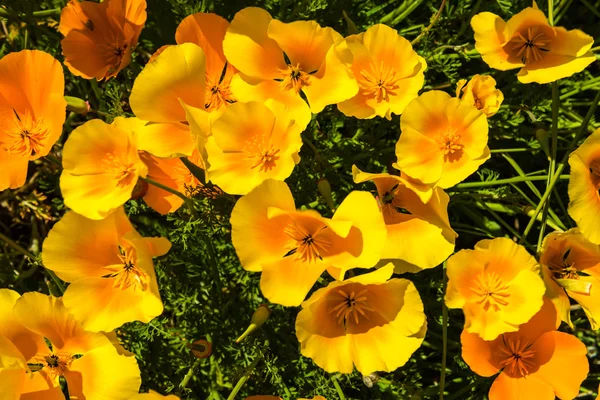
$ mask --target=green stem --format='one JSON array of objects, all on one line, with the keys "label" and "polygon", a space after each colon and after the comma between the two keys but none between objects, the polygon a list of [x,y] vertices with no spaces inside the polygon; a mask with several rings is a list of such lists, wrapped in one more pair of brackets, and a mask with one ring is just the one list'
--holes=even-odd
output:
[{"label": "green stem", "polygon": [[201,359],[196,359],[195,361],[188,371],[179,385],[179,393],[181,394],[182,392],[186,387],[193,376],[195,370],[201,361]]},{"label": "green stem", "polygon": [[[30,15],[34,18],[43,18],[55,16],[59,16],[61,13],[61,8],[55,8],[57,9],[43,10],[34,12]],[[17,14],[13,13],[8,10],[4,8],[0,8],[0,16],[9,19],[19,19],[19,16]]]},{"label": "green stem", "polygon": [[[443,347],[442,350],[441,371],[440,380],[439,399],[444,400],[445,380],[446,371],[447,353],[447,345],[448,339],[447,335],[448,319],[448,309],[446,305],[443,296],[442,299],[442,343]],[[442,296],[446,295],[445,294],[446,288],[446,260],[442,265],[443,276],[442,283]]]},{"label": "green stem", "polygon": [[[497,186],[507,184],[520,182],[535,181],[539,181],[548,180],[547,175],[539,175],[537,176],[531,176],[515,177],[511,178],[480,182],[472,182],[462,183],[457,185],[452,188],[448,189],[448,191],[456,191],[465,189],[480,188]],[[565,180],[569,179],[569,175],[559,175],[557,179]]]},{"label": "green stem", "polygon": [[258,363],[262,358],[262,354],[261,356],[257,356],[251,364],[246,370],[246,371],[243,376],[239,379],[237,383],[228,397],[227,400],[233,400],[241,389],[245,383],[249,378],[252,372]]},{"label": "green stem", "polygon": [[[565,167],[570,153],[566,153],[559,164],[551,181],[542,197],[538,206],[531,217],[529,222],[521,238],[520,243],[525,240],[538,216],[550,195],[554,186],[562,176],[560,174]],[[587,130],[587,126],[593,115],[600,100],[600,91],[598,91],[592,104],[583,120],[579,130],[571,143],[571,147],[575,146],[586,131]]]},{"label": "green stem", "polygon": [[442,0],[441,6],[440,7],[428,26],[421,34],[411,41],[411,45],[414,46],[425,36],[438,20],[445,6],[446,2],[446,0]]},{"label": "green stem", "polygon": [[554,0],[548,0],[548,18],[549,24],[553,26],[554,24]]},{"label": "green stem", "polygon": [[331,381],[332,381],[337,392],[340,400],[345,400],[345,396],[340,386],[336,376],[334,375],[331,376]]},{"label": "green stem", "polygon": [[159,188],[175,195],[182,199],[189,209],[193,219],[197,219],[198,215],[194,207],[192,200],[178,191],[151,179],[146,177],[147,178],[140,177],[142,180]]}]

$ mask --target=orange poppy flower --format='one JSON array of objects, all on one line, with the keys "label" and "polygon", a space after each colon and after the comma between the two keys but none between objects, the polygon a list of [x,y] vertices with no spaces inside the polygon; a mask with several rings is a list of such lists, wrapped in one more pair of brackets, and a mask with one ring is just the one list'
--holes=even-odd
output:
[{"label": "orange poppy flower", "polygon": [[63,302],[71,314],[89,331],[111,331],[127,322],[136,321],[148,322],[163,312],[163,306],[158,289],[152,258],[166,254],[171,246],[166,238],[143,238],[135,230],[125,214],[122,206],[104,220],[92,220],[69,211],[51,230],[43,245],[42,255],[44,266],[53,271],[66,282],[71,282],[63,297]]},{"label": "orange poppy flower", "polygon": [[557,313],[551,301],[545,298],[542,308],[526,323],[520,326],[517,332],[506,333],[491,341],[482,340],[478,335],[463,330],[461,337],[463,359],[476,374],[487,377],[500,373],[494,381],[489,392],[489,400],[525,399],[553,400],[557,397],[561,399],[573,399],[578,395],[580,386],[587,376],[589,369],[586,346],[575,336],[555,331],[560,322],[557,318]]},{"label": "orange poppy flower", "polygon": [[570,317],[570,305],[569,296],[581,305],[589,320],[593,330],[600,329],[600,246],[589,242],[581,233],[577,227],[566,232],[553,232],[546,237],[543,243],[540,261],[547,290],[546,295],[553,301],[561,319],[573,327]]},{"label": "orange poppy flower", "polygon": [[94,333],[84,330],[63,305],[62,299],[33,292],[26,293],[22,296],[8,289],[0,289],[0,375],[2,379],[2,396],[7,399],[25,399],[64,400],[59,380],[65,378],[71,398],[94,400],[110,399],[126,400],[137,392],[141,384],[140,371],[134,356],[119,345],[114,334]]},{"label": "orange poppy flower", "polygon": [[208,179],[229,194],[245,194],[267,179],[284,180],[290,176],[299,159],[298,153],[302,145],[301,132],[306,128],[290,118],[286,107],[269,99],[265,104],[259,102],[237,103],[226,108],[218,119],[211,124],[211,135],[207,140],[206,147],[208,170]]},{"label": "orange poppy flower", "polygon": [[462,308],[465,315],[465,331],[479,336],[484,340],[494,340],[503,333],[516,331],[538,311],[542,305],[545,286],[539,275],[539,266],[533,257],[521,246],[506,238],[497,238],[492,240],[482,240],[477,243],[474,250],[462,250],[450,257],[447,263],[448,284],[445,296],[445,303],[450,308]]},{"label": "orange poppy flower", "polygon": [[404,177],[385,173],[377,174],[364,173],[354,165],[352,171],[355,183],[360,183],[371,180],[377,187],[379,205],[387,228],[387,239],[381,258],[383,262],[390,261],[396,266],[395,273],[417,272],[423,269],[433,268],[443,262],[454,250],[455,239],[457,235],[450,226],[447,209],[449,197],[442,189],[436,187],[432,190],[429,186],[420,185]]},{"label": "orange poppy flower", "polygon": [[[146,152],[140,152],[140,157],[148,169],[148,173],[147,177],[164,185],[187,195],[197,187],[202,185],[200,181],[195,177],[179,158],[166,159],[153,156]],[[181,207],[184,203],[181,198],[154,185],[147,185],[142,198],[151,208],[164,215],[175,211]],[[187,159],[202,168],[204,167],[203,161],[197,151],[194,151],[191,157]]]},{"label": "orange poppy flower", "polygon": [[302,309],[296,318],[296,334],[301,346],[301,354],[310,358],[320,367],[329,372],[353,373],[353,366],[364,375],[377,371],[391,372],[405,364],[413,353],[419,348],[425,336],[427,325],[422,302],[418,292],[411,281],[404,279],[390,279],[394,268],[392,264],[388,265],[370,273],[357,276],[344,281],[334,281],[324,288],[317,290],[309,299],[302,303]]},{"label": "orange poppy flower", "polygon": [[367,268],[378,262],[385,240],[386,232],[384,222],[376,202],[370,193],[355,191],[349,194],[336,211],[332,219],[324,218],[313,210],[297,210],[291,193],[285,182],[268,179],[237,201],[231,215],[232,241],[243,268],[249,271],[262,272],[260,285],[262,293],[269,301],[286,306],[297,306],[302,302],[310,289],[325,270],[331,267],[336,267],[335,275],[342,277],[347,269],[358,267]]},{"label": "orange poppy flower", "polygon": [[407,106],[401,118],[401,134],[396,146],[397,162],[394,166],[405,174],[426,184],[448,188],[460,182],[476,171],[490,156],[488,141],[488,125],[486,117],[475,106],[451,97],[447,93],[439,91],[430,91],[421,95]]},{"label": "orange poppy flower", "polygon": [[16,53],[11,53],[0,59],[0,171],[0,191],[8,188],[15,189],[25,184],[29,161],[47,155],[61,134],[66,114],[66,102],[64,98],[64,79],[62,65],[48,54],[37,50],[26,50]]},{"label": "orange poppy flower", "polygon": [[594,41],[592,37],[577,29],[568,31],[562,27],[551,27],[544,14],[534,2],[534,6],[527,8],[515,15],[505,22],[501,17],[489,12],[479,13],[472,18],[471,25],[475,33],[475,47],[489,67],[500,70],[520,69],[517,77],[521,83],[549,83],[572,75],[583,70],[597,59],[590,50]]},{"label": "orange poppy flower", "polygon": [[[353,97],[358,92],[358,86],[349,67],[352,63],[352,54],[342,36],[331,28],[323,28],[314,21],[298,21],[286,23],[273,19],[266,10],[255,7],[247,7],[237,13],[229,26],[223,44],[224,53],[227,59],[240,73],[231,80],[231,90],[237,99],[244,102],[274,99],[287,105],[296,120],[308,123],[311,117],[309,110],[316,114],[329,104],[335,104]],[[301,91],[308,99],[308,106],[301,96]]]},{"label": "orange poppy flower", "polygon": [[600,189],[600,129],[597,129],[587,138],[581,146],[570,154],[568,160],[570,167],[570,178],[568,188],[569,199],[568,212],[571,217],[575,220],[582,233],[587,239],[596,244],[600,244],[600,225],[597,220],[600,216],[600,199],[598,192]]},{"label": "orange poppy flower", "polygon": [[139,177],[147,177],[147,168],[137,152],[145,148],[138,146],[138,134],[145,129],[144,122],[133,118],[118,117],[109,125],[100,120],[90,120],[72,132],[64,145],[63,156],[63,169],[60,179],[60,187],[66,205],[79,214],[91,219],[102,219],[129,200]]},{"label": "orange poppy flower", "polygon": [[365,33],[350,36],[345,39],[353,55],[352,71],[359,86],[359,91],[355,96],[338,104],[338,109],[346,115],[369,119],[377,116],[391,119],[392,114],[401,114],[409,102],[417,97],[424,83],[425,60],[414,51],[409,41],[398,34],[396,30],[381,24],[372,25]]},{"label": "orange poppy flower", "polygon": [[95,79],[100,80],[114,77],[131,62],[131,54],[137,43],[141,31],[146,21],[146,0],[106,0],[100,3],[89,1],[70,0],[66,7],[62,9],[59,30],[65,37],[61,42],[65,64],[73,74],[88,79]]},{"label": "orange poppy flower", "polygon": [[503,93],[498,89],[496,89],[496,82],[494,78],[490,76],[484,76],[476,74],[468,82],[464,79],[459,80],[457,83],[456,96],[461,99],[461,100],[473,105],[479,110],[485,114],[488,118],[494,115],[499,109],[504,99]]}]

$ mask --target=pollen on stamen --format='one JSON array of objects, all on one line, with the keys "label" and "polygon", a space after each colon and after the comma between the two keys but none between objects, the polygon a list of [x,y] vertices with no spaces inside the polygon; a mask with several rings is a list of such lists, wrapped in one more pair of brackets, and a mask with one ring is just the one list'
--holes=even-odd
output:
[{"label": "pollen on stamen", "polygon": [[331,241],[322,235],[327,229],[327,225],[323,225],[312,233],[298,221],[292,221],[283,231],[290,237],[290,241],[286,248],[289,251],[282,257],[288,257],[294,255],[296,260],[314,263],[318,260],[323,260],[323,256],[326,255],[327,250],[331,245]]},{"label": "pollen on stamen", "polygon": [[0,142],[0,146],[13,155],[24,157],[38,156],[44,147],[43,143],[49,133],[44,123],[43,119],[34,119],[30,112],[19,114],[15,110],[14,112],[12,124],[3,132],[6,139]]},{"label": "pollen on stamen", "polygon": [[280,82],[280,88],[285,91],[289,90],[293,90],[297,94],[299,94],[303,87],[310,85],[310,75],[301,69],[299,63],[293,65],[288,65],[286,69],[281,69],[278,71],[282,74],[282,79]]}]

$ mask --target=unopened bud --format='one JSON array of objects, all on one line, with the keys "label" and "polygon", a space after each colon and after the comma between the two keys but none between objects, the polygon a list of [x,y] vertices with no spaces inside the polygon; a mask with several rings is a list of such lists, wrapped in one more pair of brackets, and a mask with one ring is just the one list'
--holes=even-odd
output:
[{"label": "unopened bud", "polygon": [[81,115],[85,116],[90,110],[90,106],[88,102],[76,97],[68,96],[63,96],[67,102],[67,110],[75,113]]},{"label": "unopened bud", "polygon": [[544,151],[548,158],[550,158],[550,153],[548,137],[548,133],[545,129],[541,128],[536,128],[535,133],[536,138],[538,141],[543,151]]},{"label": "unopened bud", "polygon": [[148,190],[148,183],[142,179],[138,179],[138,180],[132,192],[131,199],[135,199],[136,200],[141,198],[145,196]]},{"label": "unopened bud", "polygon": [[335,206],[332,197],[331,187],[330,184],[326,178],[322,178],[318,180],[317,184],[319,193],[322,195],[325,200],[328,207],[333,211],[335,210]]},{"label": "unopened bud", "polygon": [[235,343],[240,343],[243,339],[262,326],[270,316],[271,311],[267,305],[264,304],[259,306],[252,316],[250,325],[242,335],[237,339],[236,339]]},{"label": "unopened bud", "polygon": [[211,355],[212,351],[212,344],[205,339],[195,340],[192,344],[188,343],[187,347],[191,349],[192,354],[197,358],[204,359],[202,358],[207,358]]}]

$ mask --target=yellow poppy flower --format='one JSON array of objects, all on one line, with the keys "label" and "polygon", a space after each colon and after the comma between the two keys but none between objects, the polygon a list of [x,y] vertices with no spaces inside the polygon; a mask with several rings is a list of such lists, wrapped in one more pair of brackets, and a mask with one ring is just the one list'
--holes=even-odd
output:
[{"label": "yellow poppy flower", "polygon": [[62,65],[49,54],[35,50],[25,50],[17,53],[11,53],[0,59],[0,171],[0,191],[9,188],[13,189],[22,186],[26,180],[29,161],[47,155],[61,134],[66,114],[66,102],[64,98],[64,79]]},{"label": "yellow poppy flower", "polygon": [[43,244],[42,255],[44,266],[53,271],[66,282],[71,282],[63,297],[63,302],[71,314],[80,322],[84,329],[91,331],[111,331],[127,322],[136,321],[148,322],[163,312],[163,306],[158,289],[152,258],[166,254],[171,245],[166,238],[143,238],[135,230],[125,214],[123,207],[119,207],[116,211],[103,220],[92,220],[69,211],[52,229]]},{"label": "yellow poppy flower", "polygon": [[542,266],[543,276],[547,289],[546,295],[553,301],[561,319],[573,327],[570,317],[570,307],[569,296],[581,305],[589,320],[593,330],[600,329],[600,247],[588,241],[581,233],[577,227],[566,232],[553,232],[546,237],[543,243],[540,262]]},{"label": "yellow poppy flower", "polygon": [[25,399],[64,400],[58,379],[65,378],[71,398],[94,400],[110,399],[125,400],[137,392],[141,384],[140,371],[135,357],[120,346],[116,341],[116,336],[103,333],[95,333],[84,330],[63,305],[62,299],[33,292],[26,293],[22,296],[8,289],[0,289],[0,366],[0,375],[3,379],[3,396],[8,386],[10,399]]},{"label": "yellow poppy flower", "polygon": [[[153,156],[146,152],[141,152],[140,157],[148,169],[148,173],[147,177],[166,186],[183,193],[189,196],[191,191],[202,184],[190,171],[179,158],[164,159]],[[183,205],[183,200],[179,197],[156,186],[145,184],[147,186],[143,192],[143,199],[151,208],[164,215],[175,211]],[[196,150],[188,160],[202,168],[204,167],[203,161]]]},{"label": "yellow poppy flower", "polygon": [[489,400],[524,399],[553,400],[557,397],[561,399],[574,399],[579,393],[580,386],[585,379],[589,371],[586,346],[575,336],[555,331],[560,323],[551,301],[544,299],[544,303],[540,310],[526,323],[520,326],[517,332],[506,333],[491,341],[486,341],[475,334],[464,331],[461,336],[462,356],[473,372],[481,376],[490,377],[500,372],[493,382],[489,392]]},{"label": "yellow poppy flower", "polygon": [[130,63],[132,50],[136,45],[147,18],[146,9],[146,0],[106,0],[100,3],[89,1],[70,0],[61,13],[59,30],[65,37],[61,42],[62,49],[65,56],[65,64],[73,74],[88,79],[108,79],[115,76]]},{"label": "yellow poppy flower", "polygon": [[496,82],[494,78],[490,76],[484,76],[475,74],[468,82],[464,79],[459,80],[457,84],[456,95],[461,100],[473,105],[479,110],[485,114],[488,118],[494,115],[499,109],[504,99],[503,93],[498,89],[496,89]]},{"label": "yellow poppy flower", "polygon": [[517,76],[519,81],[523,83],[549,83],[572,75],[583,70],[596,59],[590,50],[594,41],[592,37],[577,29],[568,31],[562,27],[554,27],[550,26],[543,12],[539,10],[534,1],[534,7],[529,7],[518,13],[505,22],[501,17],[489,12],[479,13],[472,18],[471,25],[475,33],[475,47],[489,67],[500,70],[520,69]]},{"label": "yellow poppy flower", "polygon": [[450,226],[447,210],[449,196],[441,189],[416,184],[404,177],[384,173],[378,174],[364,173],[354,165],[352,171],[355,183],[371,181],[376,185],[378,194],[378,201],[387,229],[387,240],[381,255],[382,262],[388,261],[394,264],[396,273],[417,272],[423,269],[433,268],[443,262],[454,250],[455,239],[457,235]]},{"label": "yellow poppy flower", "polygon": [[265,104],[253,101],[246,103],[236,103],[225,109],[220,117],[211,124],[211,134],[205,146],[208,159],[208,179],[229,194],[245,194],[267,179],[284,180],[290,176],[299,158],[298,153],[302,145],[301,132],[306,128],[290,118],[282,104],[269,101]]},{"label": "yellow poppy flower", "polygon": [[325,270],[331,267],[336,267],[335,274],[342,278],[347,269],[358,267],[367,268],[378,262],[385,240],[386,232],[384,222],[376,202],[370,193],[355,191],[349,194],[336,211],[332,219],[324,218],[313,210],[296,210],[294,200],[286,183],[269,179],[238,200],[231,214],[232,241],[243,268],[249,271],[262,272],[260,285],[262,293],[269,301],[286,306],[297,306],[302,302],[310,289]]},{"label": "yellow poppy flower", "polygon": [[167,400],[180,400],[180,398],[174,395],[163,396],[158,393],[154,391],[150,390],[149,393],[147,393],[137,394],[132,397],[129,398],[129,400],[158,400],[162,399]]},{"label": "yellow poppy flower", "polygon": [[460,182],[476,171],[490,156],[488,141],[488,125],[486,117],[475,106],[451,97],[447,93],[439,91],[430,91],[421,95],[407,106],[401,118],[401,134],[396,146],[397,162],[394,166],[409,176],[426,184],[448,188]]},{"label": "yellow poppy flower", "polygon": [[320,367],[329,372],[351,373],[354,365],[363,376],[376,371],[390,372],[404,365],[420,346],[425,336],[427,325],[422,302],[418,292],[411,281],[404,279],[390,279],[394,268],[392,263],[378,270],[343,281],[332,282],[325,288],[317,290],[309,299],[302,303],[302,309],[296,318],[296,334],[301,346],[301,354],[310,358]]},{"label": "yellow poppy flower", "polygon": [[359,86],[359,91],[355,96],[338,104],[338,109],[346,115],[367,119],[377,116],[391,119],[392,114],[401,114],[410,101],[416,98],[424,83],[425,60],[414,51],[409,41],[398,34],[396,30],[380,23],[372,26],[364,33],[347,37],[348,46],[353,55],[352,71]]},{"label": "yellow poppy flower", "polygon": [[126,119],[118,116],[111,125],[107,124],[100,120],[91,120],[74,130],[66,141],[63,152],[63,169],[60,180],[60,187],[66,205],[79,214],[91,219],[101,219],[106,217],[130,198],[139,177],[147,177],[147,168],[140,158],[137,133],[144,130],[144,123],[134,118]]},{"label": "yellow poppy flower", "polygon": [[478,335],[484,340],[493,340],[503,333],[517,331],[520,325],[528,321],[542,306],[545,287],[539,273],[540,267],[532,256],[521,246],[506,238],[498,238],[491,240],[482,240],[477,243],[474,250],[462,250],[450,257],[447,264],[448,285],[444,300],[449,308],[462,308],[465,315],[465,331]]},{"label": "yellow poppy flower", "polygon": [[600,199],[599,195],[600,185],[600,129],[597,129],[588,137],[580,147],[571,153],[568,160],[570,167],[570,178],[568,188],[569,199],[568,212],[571,217],[575,220],[582,233],[587,239],[596,244],[600,244],[600,224],[598,224],[598,216],[600,216]]},{"label": "yellow poppy flower", "polygon": [[198,118],[208,119],[208,114],[205,110],[206,72],[206,59],[204,51],[197,45],[191,42],[167,47],[152,61],[147,64],[135,80],[130,97],[130,106],[137,117],[145,121],[149,121],[143,142],[146,151],[157,157],[190,156],[196,146],[188,125],[183,123],[186,119],[186,113],[185,104],[198,109]]},{"label": "yellow poppy flower", "polygon": [[[296,120],[308,123],[311,117],[309,110],[315,113],[321,112],[326,105],[339,103],[354,96],[358,90],[358,86],[349,67],[352,62],[352,54],[342,36],[331,28],[323,28],[314,21],[298,21],[286,23],[273,19],[266,10],[255,7],[247,7],[238,12],[234,17],[227,31],[223,44],[224,53],[228,61],[240,72],[231,80],[231,90],[239,101],[264,101],[271,98],[287,105]],[[301,91],[308,99],[308,107],[301,96]]]}]

